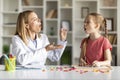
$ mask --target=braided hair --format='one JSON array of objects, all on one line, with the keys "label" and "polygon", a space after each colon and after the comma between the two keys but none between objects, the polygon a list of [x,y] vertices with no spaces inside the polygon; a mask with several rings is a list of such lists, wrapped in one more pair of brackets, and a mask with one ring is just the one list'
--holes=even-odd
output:
[{"label": "braided hair", "polygon": [[106,19],[104,19],[104,22],[105,26],[104,24],[105,28],[105,37],[108,38],[108,33],[107,26]]}]

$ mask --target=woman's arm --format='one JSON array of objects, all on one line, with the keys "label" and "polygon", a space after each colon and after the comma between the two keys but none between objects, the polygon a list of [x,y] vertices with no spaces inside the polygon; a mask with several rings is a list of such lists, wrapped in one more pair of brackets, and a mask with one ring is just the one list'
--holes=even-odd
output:
[{"label": "woman's arm", "polygon": [[67,41],[60,41],[59,40],[58,45],[62,45],[64,47],[61,48],[48,51],[48,58],[52,61],[59,61],[59,60],[61,57],[64,51],[67,44]]},{"label": "woman's arm", "polygon": [[62,48],[58,48],[53,50],[50,50],[48,53],[48,58],[52,61],[58,61],[61,57],[65,48],[67,44],[66,37],[67,39],[67,30],[62,28],[61,27],[60,34],[60,42],[59,40],[58,45],[62,45],[63,47]]},{"label": "woman's arm", "polygon": [[45,48],[44,47],[39,49],[40,50],[35,50],[31,48],[31,49],[24,44],[24,42],[19,38],[21,37],[15,36],[12,38],[12,54],[16,56],[17,62],[23,66],[29,64],[31,64],[35,62],[39,62],[39,64],[41,60],[42,61],[41,64],[44,64],[47,56],[47,52]]}]

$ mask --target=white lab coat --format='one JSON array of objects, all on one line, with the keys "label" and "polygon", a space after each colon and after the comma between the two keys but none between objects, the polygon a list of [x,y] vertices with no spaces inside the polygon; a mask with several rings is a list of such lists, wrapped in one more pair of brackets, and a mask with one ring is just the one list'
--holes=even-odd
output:
[{"label": "white lab coat", "polygon": [[48,38],[45,34],[41,34],[41,35],[40,39],[38,36],[36,40],[37,42],[37,49],[34,44],[31,40],[29,40],[28,45],[27,47],[25,44],[18,35],[15,35],[12,39],[12,54],[15,55],[18,63],[23,66],[31,65],[35,65],[44,66],[47,58],[48,58],[52,61],[58,61],[60,58],[66,46],[67,42],[68,41],[59,41],[58,44],[60,44],[64,46],[62,49],[58,49],[49,51],[46,51],[45,47],[49,44]]}]

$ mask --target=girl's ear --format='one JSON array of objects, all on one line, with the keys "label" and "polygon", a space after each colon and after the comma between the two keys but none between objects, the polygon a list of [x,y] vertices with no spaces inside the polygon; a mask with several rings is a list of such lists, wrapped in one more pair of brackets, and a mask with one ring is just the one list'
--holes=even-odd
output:
[{"label": "girl's ear", "polygon": [[96,24],[96,27],[94,28],[100,28],[100,24]]}]

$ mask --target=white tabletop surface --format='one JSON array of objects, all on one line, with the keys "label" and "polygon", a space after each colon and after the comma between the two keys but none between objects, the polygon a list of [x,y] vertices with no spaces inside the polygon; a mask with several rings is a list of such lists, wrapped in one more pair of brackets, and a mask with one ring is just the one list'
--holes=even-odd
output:
[{"label": "white tabletop surface", "polygon": [[85,72],[87,73],[83,73],[81,74],[78,70],[78,72],[74,70],[68,71],[60,70],[62,71],[53,69],[55,66],[53,68],[50,66],[46,66],[50,68],[48,69],[49,68],[45,69],[22,69],[16,70],[12,72],[6,71],[4,70],[4,66],[2,65],[0,65],[0,80],[19,80],[17,79],[22,80],[27,80],[25,79],[30,80],[120,80],[120,66],[112,67],[112,71],[111,69],[108,73],[95,72],[91,71]]}]

